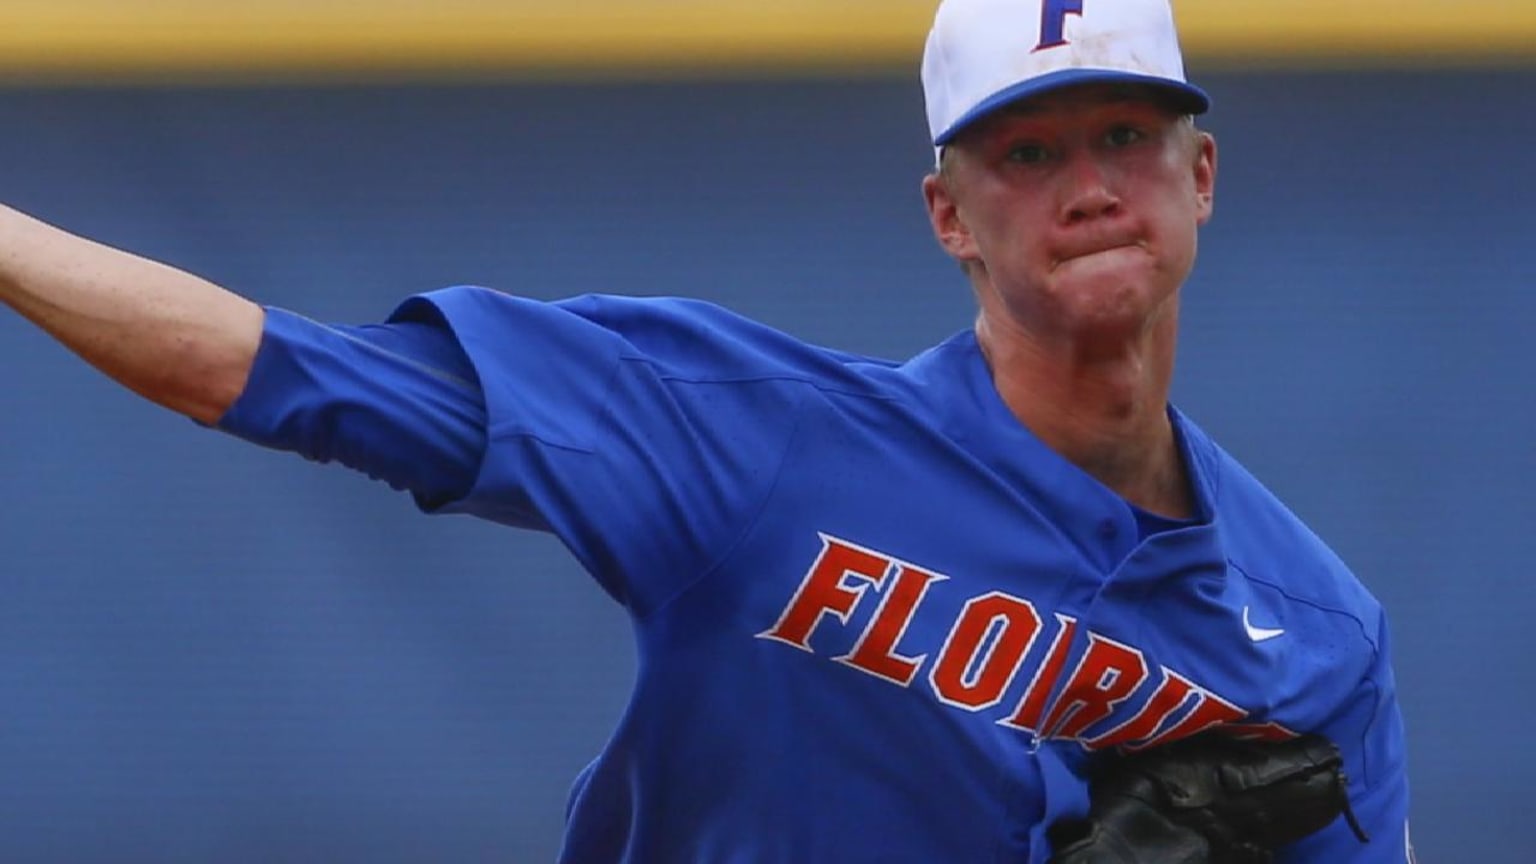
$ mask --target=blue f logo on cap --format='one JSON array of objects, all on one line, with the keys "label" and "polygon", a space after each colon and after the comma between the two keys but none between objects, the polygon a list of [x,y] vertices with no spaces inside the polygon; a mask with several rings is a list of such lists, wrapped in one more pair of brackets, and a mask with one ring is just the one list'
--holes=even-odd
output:
[{"label": "blue f logo on cap", "polygon": [[1067,14],[1083,15],[1083,0],[1044,0],[1042,12],[1041,41],[1034,50],[1038,51],[1066,44],[1065,33],[1065,19]]},{"label": "blue f logo on cap", "polygon": [[[1193,115],[1209,110],[1209,97],[1186,79],[1170,0],[940,0],[924,54],[922,74],[930,130],[935,147],[940,149],[976,121],[1006,105],[1064,87],[1087,84],[1142,84],[1158,89],[1178,109]],[[1071,40],[1065,38],[1068,15],[1073,16]]]}]

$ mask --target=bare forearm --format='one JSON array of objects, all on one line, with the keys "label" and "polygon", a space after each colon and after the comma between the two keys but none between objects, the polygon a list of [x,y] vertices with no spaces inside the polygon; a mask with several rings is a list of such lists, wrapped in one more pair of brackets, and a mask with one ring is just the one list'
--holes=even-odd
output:
[{"label": "bare forearm", "polygon": [[241,393],[260,342],[264,316],[261,307],[199,277],[156,262],[77,237],[8,208],[0,207],[0,300],[42,328],[80,356],[127,387],[153,401],[206,423],[216,422]]}]

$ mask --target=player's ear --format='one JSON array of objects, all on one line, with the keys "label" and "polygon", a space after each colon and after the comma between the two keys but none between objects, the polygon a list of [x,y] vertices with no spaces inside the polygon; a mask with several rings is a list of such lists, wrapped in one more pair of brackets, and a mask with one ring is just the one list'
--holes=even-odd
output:
[{"label": "player's ear", "polygon": [[924,178],[922,188],[932,229],[937,240],[947,253],[962,263],[977,257],[974,240],[962,217],[954,192],[952,178],[944,176],[944,171],[935,171]]},{"label": "player's ear", "polygon": [[1212,135],[1204,131],[1196,129],[1193,133],[1195,137],[1194,174],[1198,224],[1205,225],[1212,217],[1214,210],[1214,192],[1217,173],[1218,155],[1216,141]]}]

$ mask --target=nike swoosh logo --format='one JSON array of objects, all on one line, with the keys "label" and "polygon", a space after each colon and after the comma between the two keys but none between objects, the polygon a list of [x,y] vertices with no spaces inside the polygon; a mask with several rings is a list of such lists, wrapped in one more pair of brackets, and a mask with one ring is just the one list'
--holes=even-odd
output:
[{"label": "nike swoosh logo", "polygon": [[1267,629],[1253,626],[1250,621],[1250,607],[1245,606],[1243,612],[1243,624],[1246,632],[1251,641],[1258,643],[1268,641],[1283,635],[1286,631],[1282,629]]}]

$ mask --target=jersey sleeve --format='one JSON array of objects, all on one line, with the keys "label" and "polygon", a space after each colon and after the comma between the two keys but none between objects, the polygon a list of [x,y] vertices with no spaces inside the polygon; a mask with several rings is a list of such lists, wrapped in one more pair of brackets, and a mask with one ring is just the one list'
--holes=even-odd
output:
[{"label": "jersey sleeve", "polygon": [[382,326],[344,327],[321,324],[272,308],[246,390],[218,425],[227,432],[321,462],[336,461],[411,492],[427,512],[461,513],[556,534],[608,591],[640,616],[650,612],[708,573],[756,518],[791,442],[806,376],[793,368],[808,357],[837,362],[794,340],[714,307],[692,301],[589,296],[555,304],[525,300],[485,289],[461,287],[410,298]]},{"label": "jersey sleeve", "polygon": [[715,307],[693,301],[589,296],[556,303],[529,301],[486,289],[459,287],[410,298],[390,321],[433,323],[452,335],[482,385],[488,440],[472,487],[460,498],[427,504],[432,511],[466,513],[506,524],[543,529],[557,535],[605,589],[637,615],[646,615],[704,576],[750,526],[776,478],[793,436],[805,379],[794,367],[815,353],[803,344]]},{"label": "jersey sleeve", "polygon": [[472,485],[485,441],[485,411],[479,383],[457,344],[439,328],[415,322],[355,327],[325,325],[280,309],[268,308],[262,339],[244,391],[219,422],[218,428],[264,446],[295,452],[313,461],[341,463],[415,495],[425,506],[462,496]]},{"label": "jersey sleeve", "polygon": [[1414,864],[1408,827],[1409,801],[1404,732],[1390,660],[1386,621],[1379,622],[1376,658],[1352,701],[1329,728],[1321,731],[1340,747],[1349,781],[1349,796],[1353,812],[1370,841],[1362,844],[1342,817],[1321,832],[1283,851],[1277,858],[1278,864],[1311,864],[1316,861],[1343,864]]}]

